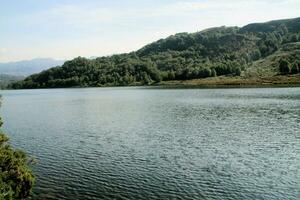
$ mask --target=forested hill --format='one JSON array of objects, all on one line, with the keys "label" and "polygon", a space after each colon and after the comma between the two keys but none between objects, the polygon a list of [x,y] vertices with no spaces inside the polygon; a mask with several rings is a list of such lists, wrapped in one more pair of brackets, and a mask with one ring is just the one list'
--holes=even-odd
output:
[{"label": "forested hill", "polygon": [[196,79],[217,76],[274,76],[277,74],[295,74],[299,73],[300,51],[300,18],[295,18],[261,23],[256,23],[247,25],[243,27],[221,27],[213,28],[194,33],[179,33],[152,43],[134,52],[106,57],[99,57],[95,59],[88,59],[80,57],[74,59],[66,62],[60,67],[55,67],[37,74],[31,75],[24,80],[11,85],[12,88],[44,88],[67,87],[104,86],[109,86],[151,84],[165,80],[181,80]]}]

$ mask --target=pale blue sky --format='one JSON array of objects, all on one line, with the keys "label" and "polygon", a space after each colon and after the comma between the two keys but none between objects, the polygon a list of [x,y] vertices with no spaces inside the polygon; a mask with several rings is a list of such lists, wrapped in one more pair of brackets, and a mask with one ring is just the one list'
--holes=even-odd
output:
[{"label": "pale blue sky", "polygon": [[42,57],[50,57],[58,59],[70,59],[77,56],[100,56],[126,52],[138,49],[148,43],[178,32],[195,32],[209,27],[225,25],[229,26],[236,25],[241,26],[251,22],[262,22],[274,19],[300,17],[300,0],[188,0],[184,1],[174,0],[85,0],[0,0],[0,62],[12,61]]}]

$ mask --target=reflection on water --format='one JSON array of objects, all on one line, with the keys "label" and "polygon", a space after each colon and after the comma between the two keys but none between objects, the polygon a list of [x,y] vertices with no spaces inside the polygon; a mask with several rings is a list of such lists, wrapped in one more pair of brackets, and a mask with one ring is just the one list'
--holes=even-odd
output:
[{"label": "reflection on water", "polygon": [[300,199],[300,88],[222,89],[154,89],[132,88],[94,88],[89,89],[26,90],[20,91],[1,91],[4,98],[1,114],[5,123],[4,129],[9,133],[13,145],[24,149],[40,161],[34,167],[34,172],[38,176],[33,199],[203,199]]}]

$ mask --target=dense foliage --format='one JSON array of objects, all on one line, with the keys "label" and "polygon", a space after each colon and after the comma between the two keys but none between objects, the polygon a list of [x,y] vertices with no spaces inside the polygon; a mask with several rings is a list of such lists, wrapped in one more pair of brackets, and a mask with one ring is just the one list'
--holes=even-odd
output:
[{"label": "dense foliage", "polygon": [[[8,137],[4,134],[0,132],[0,200],[4,200],[23,199],[29,196],[31,190],[33,186],[34,181],[34,177],[31,171],[28,166],[28,161],[26,156],[24,152],[17,150],[13,149],[8,143]],[[2,125],[1,118],[0,120],[0,126]]]},{"label": "dense foliage", "polygon": [[[46,88],[65,87],[106,86],[132,85],[139,84],[150,84],[164,80],[183,80],[209,77],[225,75],[235,76],[239,76],[255,61],[266,58],[279,50],[286,44],[294,43],[299,45],[300,37],[300,18],[280,20],[257,24],[250,24],[242,28],[236,27],[221,27],[208,29],[197,33],[181,33],[162,39],[150,44],[135,52],[92,59],[88,59],[80,57],[74,59],[66,62],[60,67],[55,67],[37,74],[32,75],[23,80],[12,85],[13,88]],[[288,66],[291,69],[286,74],[300,72],[294,65]],[[278,73],[283,73],[282,69],[283,65],[278,62],[277,67]],[[297,57],[293,57],[289,58],[293,61],[297,61]]]}]

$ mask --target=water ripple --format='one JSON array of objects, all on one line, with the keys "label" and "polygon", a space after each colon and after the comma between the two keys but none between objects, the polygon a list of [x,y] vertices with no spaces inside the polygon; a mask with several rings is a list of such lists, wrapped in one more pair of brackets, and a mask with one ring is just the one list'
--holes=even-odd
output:
[{"label": "water ripple", "polygon": [[4,101],[2,113],[5,123],[5,130],[9,133],[14,145],[24,149],[39,159],[33,167],[37,180],[32,199],[61,199],[65,200],[82,199],[230,199],[287,199],[296,200],[300,198],[300,122],[300,88],[228,89],[174,89],[108,88],[100,89],[92,88],[90,89],[46,90],[3,91]]}]

